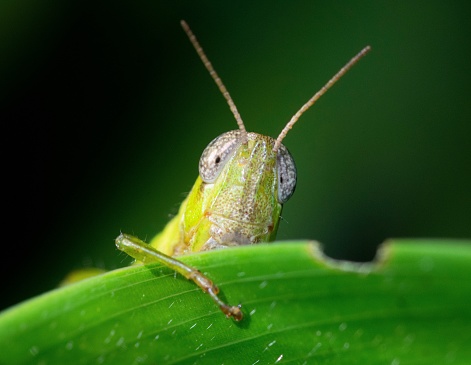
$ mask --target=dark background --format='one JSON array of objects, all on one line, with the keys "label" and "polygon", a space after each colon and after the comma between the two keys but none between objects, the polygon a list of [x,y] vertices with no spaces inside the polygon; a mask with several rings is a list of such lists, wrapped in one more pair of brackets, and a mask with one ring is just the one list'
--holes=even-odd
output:
[{"label": "dark background", "polygon": [[331,256],[359,261],[372,259],[376,246],[389,237],[471,238],[471,128],[470,87],[471,43],[469,39],[471,7],[468,2],[349,1],[241,1],[228,5],[212,2],[159,2],[23,1],[0,4],[0,105],[3,145],[3,288],[1,309],[55,287],[71,269],[90,266],[112,269],[130,262],[114,248],[114,238],[122,231],[149,239],[164,226],[196,179],[199,156],[209,140],[237,126],[228,107],[178,24],[186,18],[233,97],[249,130],[276,137],[290,117],[347,61],[368,43],[373,51],[357,65],[302,118],[284,141],[296,160],[298,171],[298,190],[285,207],[277,239],[317,239]]}]

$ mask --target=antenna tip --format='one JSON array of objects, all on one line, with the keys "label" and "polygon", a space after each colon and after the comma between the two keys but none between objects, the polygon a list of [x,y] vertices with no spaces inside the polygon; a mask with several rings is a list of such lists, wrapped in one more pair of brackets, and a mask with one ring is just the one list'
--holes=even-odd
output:
[{"label": "antenna tip", "polygon": [[185,20],[181,20],[180,22],[181,26],[185,29],[188,29],[188,25]]}]

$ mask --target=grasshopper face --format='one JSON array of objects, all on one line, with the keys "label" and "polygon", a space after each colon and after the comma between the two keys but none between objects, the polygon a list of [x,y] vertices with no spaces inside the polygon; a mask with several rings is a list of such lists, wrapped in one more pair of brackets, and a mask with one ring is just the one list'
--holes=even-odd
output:
[{"label": "grasshopper face", "polygon": [[[296,181],[296,169],[293,158],[283,144],[277,152],[273,151],[275,142],[273,138],[255,133],[242,134],[238,129],[220,135],[207,146],[200,159],[200,175],[188,198],[188,203],[182,221],[185,234],[184,241],[177,252],[197,251],[239,245],[271,241],[275,238],[282,206],[294,192]],[[197,232],[192,227],[198,227]]]}]

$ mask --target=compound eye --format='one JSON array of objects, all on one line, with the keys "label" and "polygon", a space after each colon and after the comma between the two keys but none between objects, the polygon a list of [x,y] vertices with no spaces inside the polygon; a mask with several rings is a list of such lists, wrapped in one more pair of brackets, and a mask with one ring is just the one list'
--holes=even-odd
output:
[{"label": "compound eye", "polygon": [[280,145],[277,155],[278,186],[278,199],[279,203],[284,204],[293,194],[295,190],[297,179],[297,173],[295,163],[293,158],[290,153],[284,145]]},{"label": "compound eye", "polygon": [[236,150],[241,144],[243,140],[240,129],[224,133],[216,138],[207,146],[203,152],[199,162],[199,173],[202,180],[206,183],[213,183],[217,179],[228,160],[232,157]]}]

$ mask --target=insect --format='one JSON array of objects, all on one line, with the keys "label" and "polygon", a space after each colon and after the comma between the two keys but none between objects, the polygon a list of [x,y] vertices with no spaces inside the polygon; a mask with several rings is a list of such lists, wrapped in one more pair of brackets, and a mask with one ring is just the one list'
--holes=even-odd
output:
[{"label": "insect", "polygon": [[369,46],[365,47],[343,67],[313,96],[309,99],[284,127],[277,139],[246,131],[243,121],[230,95],[186,22],[181,20],[182,26],[200,58],[226,100],[237,122],[239,129],[227,132],[214,139],[203,152],[199,162],[199,174],[193,187],[186,199],[182,203],[178,213],[152,241],[148,244],[135,237],[121,233],[116,239],[116,247],[142,263],[159,262],[174,270],[195,283],[210,296],[223,313],[229,318],[239,321],[244,317],[240,305],[232,306],[225,303],[218,296],[219,289],[212,281],[196,269],[185,264],[173,257],[187,253],[273,241],[276,236],[282,205],[293,195],[296,184],[296,169],[294,160],[282,141],[301,115],[309,108],[362,57],[370,50]]}]

